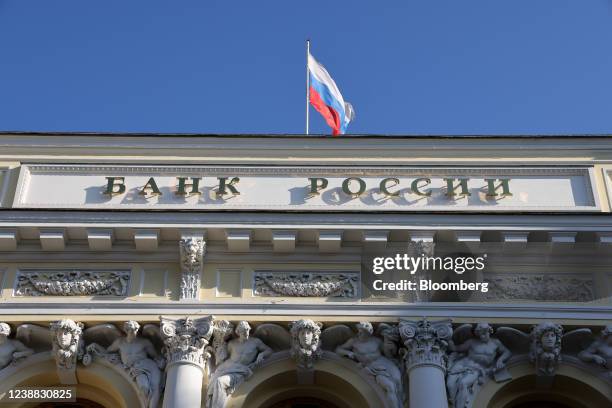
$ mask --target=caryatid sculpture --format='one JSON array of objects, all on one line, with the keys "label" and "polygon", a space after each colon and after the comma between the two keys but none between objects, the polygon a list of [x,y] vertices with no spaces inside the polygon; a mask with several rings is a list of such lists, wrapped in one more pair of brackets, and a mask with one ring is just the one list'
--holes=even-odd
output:
[{"label": "caryatid sculpture", "polygon": [[368,373],[372,375],[385,392],[392,408],[402,408],[402,375],[396,363],[392,360],[393,356],[384,356],[388,349],[384,347],[383,340],[377,337],[373,336],[373,325],[369,322],[361,322],[356,325],[357,331],[357,335],[336,348],[335,352],[340,355],[356,361],[364,366]]},{"label": "caryatid sculpture", "polygon": [[579,353],[578,356],[582,361],[589,363],[591,362],[606,368],[612,373],[612,324],[603,328],[600,333],[599,338],[594,341],[589,347]]},{"label": "caryatid sculpture", "polygon": [[252,374],[252,370],[259,366],[266,358],[272,354],[272,349],[265,344],[259,338],[250,337],[250,332],[251,328],[248,322],[244,321],[240,321],[236,326],[235,333],[238,337],[229,341],[227,345],[227,359],[222,362],[217,360],[217,366],[209,381],[207,393],[207,402],[206,406],[209,408],[223,408],[231,395],[241,383],[248,379]]},{"label": "caryatid sculpture", "polygon": [[[488,323],[479,323],[473,328],[472,337],[457,345],[451,340],[448,345],[448,349],[453,352],[449,358],[447,376],[447,389],[450,406],[456,408],[468,408],[472,406],[474,398],[480,386],[490,377],[494,377],[506,367],[506,363],[511,356],[511,353],[500,340],[492,337],[493,329]],[[464,325],[457,328],[456,333],[471,331],[471,325]]]},{"label": "caryatid sculpture", "polygon": [[162,377],[160,369],[164,367],[165,361],[158,353],[150,340],[138,336],[140,325],[135,321],[128,321],[123,324],[123,329],[126,335],[117,337],[107,349],[96,343],[89,344],[86,349],[88,354],[83,358],[83,364],[88,365],[91,361],[91,354],[100,356],[115,364],[120,364],[130,375],[134,380],[148,408],[157,408],[161,393]]},{"label": "caryatid sculpture", "polygon": [[543,322],[533,327],[531,334],[530,360],[536,365],[537,374],[541,376],[553,376],[561,358],[561,349],[563,333],[563,329],[561,325],[550,322]]},{"label": "caryatid sculpture", "polygon": [[21,359],[29,356],[33,354],[35,351],[27,347],[22,343],[20,341],[8,338],[11,332],[10,326],[6,323],[0,323],[0,370],[11,364],[16,364]]},{"label": "caryatid sculpture", "polygon": [[321,357],[322,353],[320,337],[322,324],[309,319],[302,319],[293,323],[290,328],[291,340],[291,355],[297,362],[298,368],[307,370],[312,369],[316,360]]}]

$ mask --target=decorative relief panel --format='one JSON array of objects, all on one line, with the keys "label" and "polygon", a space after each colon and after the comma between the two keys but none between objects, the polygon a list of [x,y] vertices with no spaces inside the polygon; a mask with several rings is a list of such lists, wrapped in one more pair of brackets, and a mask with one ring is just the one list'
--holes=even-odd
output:
[{"label": "decorative relief panel", "polygon": [[355,298],[359,296],[359,274],[347,272],[280,272],[262,271],[254,273],[254,288],[253,292],[254,296],[306,297],[332,297]]},{"label": "decorative relief panel", "polygon": [[95,295],[118,296],[127,296],[131,275],[129,271],[88,270],[84,271],[72,270],[30,270],[17,272],[14,296],[90,296]]},{"label": "decorative relief panel", "polygon": [[489,288],[488,292],[482,294],[484,299],[492,301],[517,300],[584,302],[594,300],[594,287],[592,277],[578,275],[530,274],[509,274],[507,275],[496,275],[485,277],[484,281],[489,283]]}]

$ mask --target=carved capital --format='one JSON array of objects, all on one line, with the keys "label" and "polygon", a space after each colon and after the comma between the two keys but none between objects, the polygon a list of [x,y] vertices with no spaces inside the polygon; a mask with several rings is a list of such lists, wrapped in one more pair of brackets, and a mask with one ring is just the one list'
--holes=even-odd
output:
[{"label": "carved capital", "polygon": [[448,342],[452,336],[452,328],[450,320],[431,322],[425,319],[416,322],[401,319],[399,325],[399,332],[403,343],[407,351],[404,356],[407,371],[420,366],[434,366],[446,371],[446,351],[448,346]]},{"label": "carved capital", "polygon": [[160,316],[161,326],[160,328],[163,341],[166,347],[167,361],[168,366],[175,364],[192,364],[204,368],[210,356],[205,350],[208,345],[213,332],[213,316],[194,319],[187,317],[183,319],[173,319]]},{"label": "carved capital", "polygon": [[204,256],[206,247],[205,237],[203,233],[198,234],[183,234],[179,242],[181,271],[180,292],[180,299],[198,299],[199,296],[200,282]]}]

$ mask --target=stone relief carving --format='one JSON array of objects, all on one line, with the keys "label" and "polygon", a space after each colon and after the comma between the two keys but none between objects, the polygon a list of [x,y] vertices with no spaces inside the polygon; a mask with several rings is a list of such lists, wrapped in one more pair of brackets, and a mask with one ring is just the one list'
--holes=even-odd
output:
[{"label": "stone relief carving", "polygon": [[180,285],[180,299],[198,299],[200,286],[202,266],[206,247],[206,243],[203,238],[191,237],[179,240],[182,273]]},{"label": "stone relief carving", "polygon": [[212,346],[212,355],[214,356],[215,364],[217,365],[226,360],[228,356],[227,342],[230,338],[234,330],[234,325],[230,322],[226,320],[215,320],[213,325]]},{"label": "stone relief carving", "polygon": [[236,325],[235,333],[238,337],[227,342],[227,359],[222,362],[217,360],[217,366],[210,379],[207,391],[207,397],[206,406],[209,408],[223,408],[231,395],[241,383],[248,379],[252,374],[252,370],[259,366],[274,351],[258,338],[250,337],[250,332],[251,328],[247,321],[241,321]]},{"label": "stone relief carving", "polygon": [[207,316],[202,318],[192,319],[189,317],[182,319],[173,319],[160,317],[161,325],[161,335],[166,348],[166,356],[168,365],[183,362],[195,364],[205,369],[210,355],[207,351],[207,347],[213,334],[213,316]]},{"label": "stone relief carving", "polygon": [[299,369],[312,369],[315,361],[321,357],[322,353],[320,336],[321,332],[322,324],[313,321],[309,319],[302,319],[292,323],[290,330],[291,338],[291,355],[296,361]]},{"label": "stone relief carving", "polygon": [[537,325],[533,326],[531,333],[531,344],[529,356],[531,361],[536,364],[536,370],[538,375],[547,376],[553,376],[561,358],[561,344],[563,333],[563,329],[561,325],[549,322],[544,322]]},{"label": "stone relief carving", "polygon": [[126,296],[129,285],[130,277],[130,273],[126,271],[122,272],[112,271],[44,271],[26,272],[20,271],[17,276],[17,281],[15,289],[15,296],[90,296],[95,295]]},{"label": "stone relief carving", "polygon": [[10,327],[7,323],[0,323],[0,370],[12,364],[18,364],[23,359],[33,354],[35,351],[25,346],[21,341],[13,339],[8,339],[12,329]]},{"label": "stone relief carving", "polygon": [[52,352],[55,358],[58,368],[62,370],[74,370],[78,359],[82,359],[84,352],[84,343],[82,337],[83,324],[75,322],[69,319],[64,319],[50,324],[50,329],[52,337]]},{"label": "stone relief carving", "polygon": [[313,297],[335,297],[354,298],[358,296],[359,277],[357,273],[303,273],[281,272],[254,272],[254,296],[261,296]]},{"label": "stone relief carving", "polygon": [[601,331],[598,338],[578,354],[579,359],[587,363],[593,363],[607,369],[609,373],[608,373],[612,378],[612,324],[611,324],[604,327]]},{"label": "stone relief carving", "polygon": [[594,298],[594,291],[592,279],[582,277],[568,276],[556,276],[548,274],[543,274],[539,275],[496,275],[491,277],[487,277],[483,280],[489,283],[489,290],[480,296],[485,300],[497,301],[502,300],[519,300],[523,299],[541,301],[552,301],[581,302],[592,301]]},{"label": "stone relief carving", "polygon": [[356,325],[357,331],[356,335],[337,347],[334,351],[339,355],[348,358],[357,362],[362,365],[367,372],[374,377],[376,381],[384,391],[392,408],[401,408],[403,405],[402,375],[398,365],[388,347],[385,347],[385,342],[377,337],[373,336],[373,325],[369,322],[361,322]]},{"label": "stone relief carving", "polygon": [[498,382],[510,380],[511,376],[506,368],[506,364],[512,353],[499,339],[491,337],[494,331],[488,323],[479,323],[472,329],[472,324],[467,324],[457,327],[452,338],[460,342],[456,345],[453,340],[449,341],[449,349],[451,353],[448,361],[447,384],[447,389],[450,406],[456,408],[468,408],[472,406],[474,398],[480,387],[491,377]]},{"label": "stone relief carving", "polygon": [[[113,339],[109,347],[105,347],[97,343],[87,344],[86,353],[83,358],[83,364],[88,365],[92,362],[94,357],[102,358],[112,364],[120,367],[126,371],[137,385],[141,397],[148,408],[157,408],[162,390],[162,372],[165,362],[153,345],[152,341],[137,334],[141,326],[135,321],[128,321],[123,324],[124,336],[113,324],[100,325],[86,330],[86,335],[92,338],[100,338]],[[149,336],[159,336],[159,330],[154,325],[148,325],[143,329],[143,333],[147,332]]]}]

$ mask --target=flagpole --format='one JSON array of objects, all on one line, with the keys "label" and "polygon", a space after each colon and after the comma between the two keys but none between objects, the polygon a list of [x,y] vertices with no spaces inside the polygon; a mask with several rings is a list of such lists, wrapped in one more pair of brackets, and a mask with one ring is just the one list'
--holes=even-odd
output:
[{"label": "flagpole", "polygon": [[309,62],[310,48],[310,42],[309,38],[306,42],[306,98],[306,129],[305,134],[308,135],[309,133],[309,106],[310,92],[309,69],[308,60]]}]

